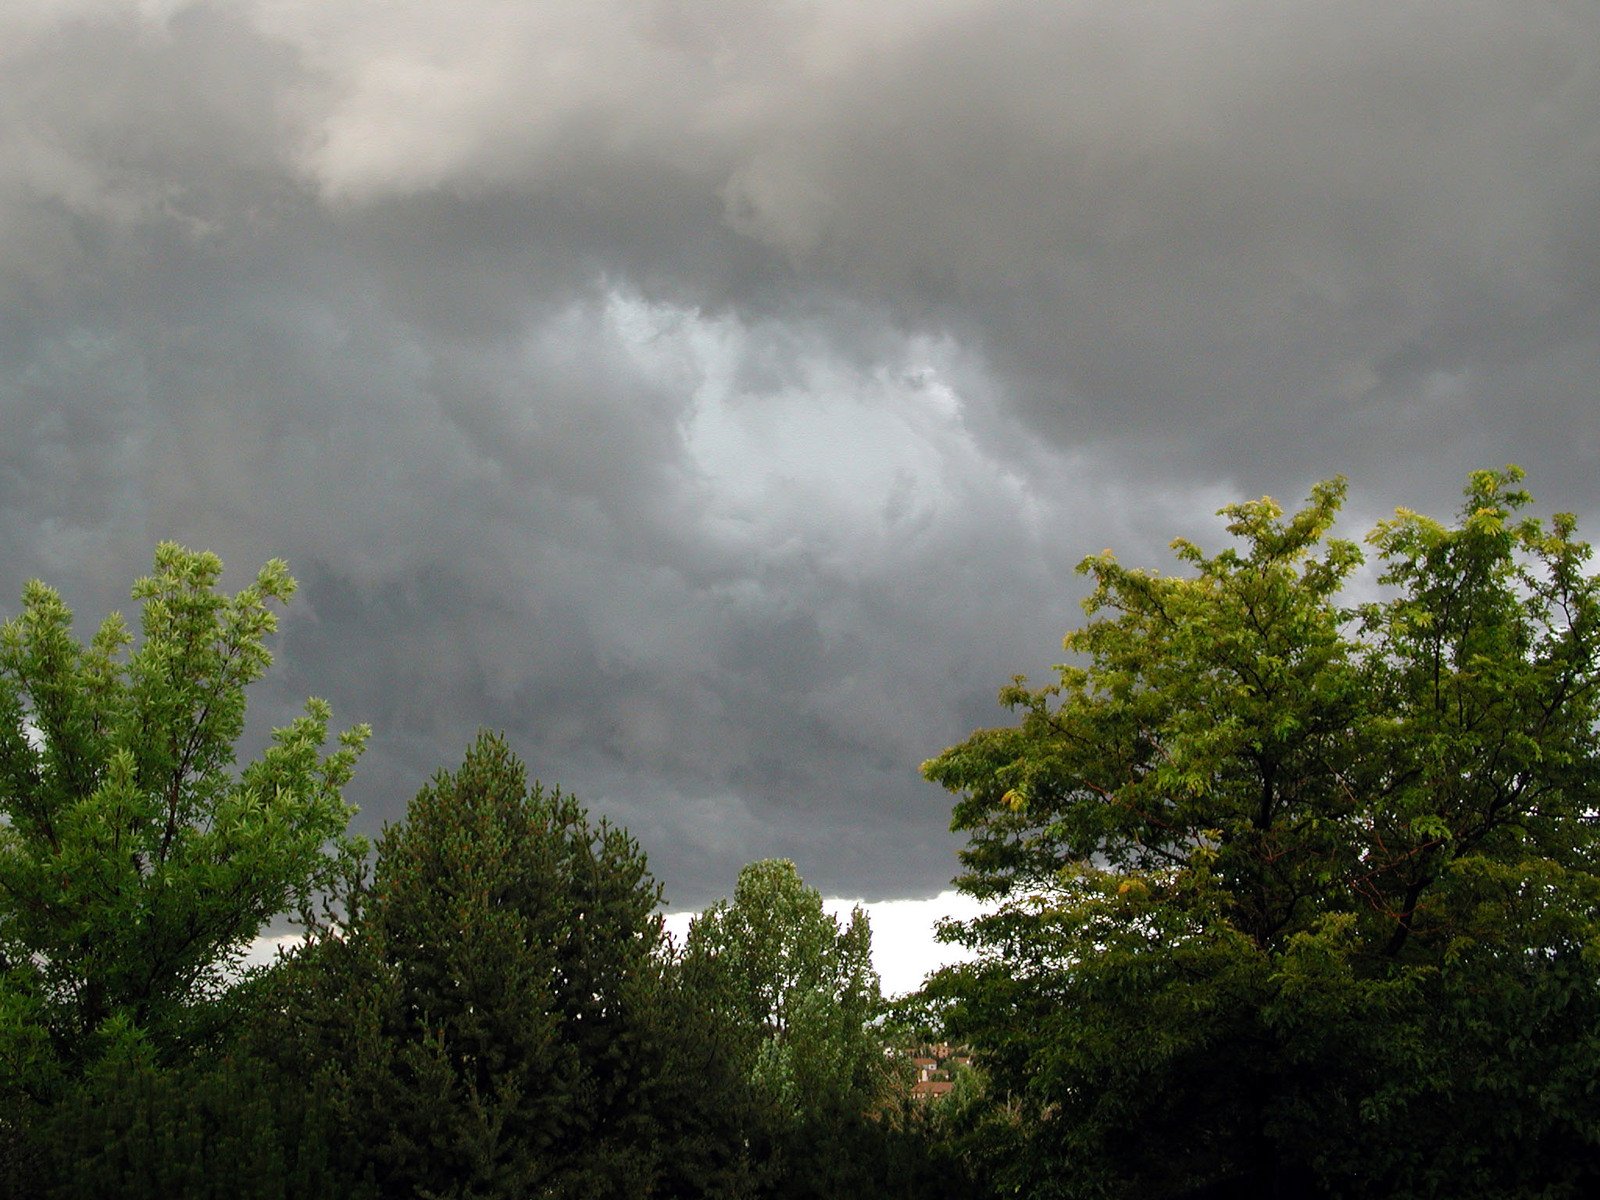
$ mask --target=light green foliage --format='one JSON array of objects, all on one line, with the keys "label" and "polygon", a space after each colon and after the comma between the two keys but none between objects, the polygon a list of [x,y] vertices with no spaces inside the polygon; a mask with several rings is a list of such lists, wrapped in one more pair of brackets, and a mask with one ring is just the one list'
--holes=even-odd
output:
[{"label": "light green foliage", "polygon": [[1403,510],[1367,538],[1382,563],[1382,598],[1356,608],[1340,604],[1362,550],[1328,535],[1345,493],[1342,480],[1319,485],[1303,510],[1287,517],[1269,498],[1225,508],[1237,546],[1209,556],[1187,541],[1174,544],[1187,572],[1171,577],[1122,567],[1109,552],[1086,560],[1089,622],[1064,641],[1075,660],[1040,690],[1017,681],[1001,692],[1020,724],[979,733],[924,765],[925,774],[959,794],[952,826],[969,834],[962,888],[1001,906],[958,932],[983,958],[939,980],[956,1032],[982,1049],[998,1095],[1020,1103],[1027,1144],[1008,1180],[1038,1195],[1160,1195],[1227,1180],[1285,1195],[1320,1187],[1342,1194],[1564,1194],[1596,1176],[1600,1118],[1589,1081],[1600,1066],[1596,736],[1600,590],[1569,516],[1545,524],[1518,514],[1529,502],[1516,469],[1473,474],[1460,520],[1451,527]]},{"label": "light green foliage", "polygon": [[845,926],[825,911],[820,894],[803,883],[792,861],[764,860],[742,869],[732,899],[716,903],[692,922],[676,972],[682,994],[697,1013],[704,1058],[718,1071],[749,1167],[744,1193],[776,1198],[916,1194],[914,1172],[897,1171],[915,1140],[881,1120],[890,1099],[891,1072],[876,1023],[881,1007],[879,982],[870,962],[870,929],[865,913],[857,909]]},{"label": "light green foliage", "polygon": [[882,1071],[882,1049],[869,1025],[881,1005],[878,980],[870,961],[871,935],[866,913],[857,908],[845,928],[824,910],[820,893],[803,883],[792,861],[765,860],[747,865],[739,875],[732,901],[719,901],[691,923],[683,955],[683,973],[738,1035],[753,1083],[779,1111],[794,1117],[863,1110],[873,1097]]},{"label": "light green foliage", "polygon": [[351,811],[340,796],[368,731],[357,726],[328,753],[330,712],[325,702],[313,699],[256,760],[236,770],[234,744],[245,726],[245,688],[267,670],[275,604],[287,602],[295,587],[282,561],[270,561],[251,584],[232,596],[218,591],[221,562],[165,542],[156,551],[154,572],[132,589],[142,615],[139,638],[113,613],[86,646],[72,636],[72,616],[58,594],[38,581],[26,586],[21,614],[0,627],[0,1078],[37,1096],[111,1051],[141,1059],[172,1060],[214,1033],[236,991],[238,960],[267,920],[306,903],[361,846],[344,838]]}]

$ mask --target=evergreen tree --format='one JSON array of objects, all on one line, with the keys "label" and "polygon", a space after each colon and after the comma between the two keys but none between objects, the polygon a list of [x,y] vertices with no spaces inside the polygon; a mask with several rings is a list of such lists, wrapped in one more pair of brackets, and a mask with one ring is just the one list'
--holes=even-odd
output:
[{"label": "evergreen tree", "polygon": [[371,879],[352,891],[345,925],[323,930],[302,968],[306,1014],[301,1051],[329,1061],[355,1145],[366,1155],[384,1194],[426,1194],[444,1197],[621,1197],[646,1194],[656,1168],[651,1088],[659,1072],[660,892],[635,841],[604,820],[595,825],[573,797],[532,784],[501,738],[484,732],[455,773],[441,773],[414,798],[404,822],[384,832]]}]

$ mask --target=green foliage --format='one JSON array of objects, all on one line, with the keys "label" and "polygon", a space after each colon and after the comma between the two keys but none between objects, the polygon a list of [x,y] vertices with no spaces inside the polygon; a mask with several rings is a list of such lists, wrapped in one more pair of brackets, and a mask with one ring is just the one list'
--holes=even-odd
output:
[{"label": "green foliage", "polygon": [[869,1025],[882,1003],[870,956],[871,936],[866,913],[856,908],[846,928],[825,912],[819,892],[804,885],[792,861],[765,860],[747,865],[739,875],[732,901],[719,901],[690,923],[682,969],[740,1038],[750,1079],[779,1112],[862,1111],[873,1097],[881,1075],[882,1047]]},{"label": "green foliage", "polygon": [[952,827],[969,834],[961,887],[1000,906],[957,932],[982,958],[936,981],[956,1034],[981,1047],[999,1097],[1018,1105],[1021,1151],[1000,1183],[1036,1195],[1163,1196],[1211,1185],[1286,1195],[1568,1195],[1600,1180],[1600,1121],[1590,1084],[1600,1063],[1596,736],[1600,590],[1570,516],[1532,520],[1515,470],[1475,473],[1454,527],[1404,511],[1372,532],[1384,597],[1352,609],[1339,599],[1364,556],[1355,544],[1328,536],[1344,495],[1342,480],[1318,486],[1304,510],[1288,517],[1268,498],[1224,509],[1239,545],[1209,557],[1187,541],[1174,546],[1190,573],[1173,578],[1122,567],[1109,553],[1087,559],[1089,622],[1064,641],[1076,659],[1040,690],[1016,681],[1000,695],[1022,718],[1015,727],[982,731],[924,765],[925,774],[958,794]]},{"label": "green foliage", "polygon": [[691,1197],[720,1200],[746,1200],[769,1193],[775,1166],[770,1156],[770,1109],[752,1089],[745,1057],[746,1041],[714,1007],[695,981],[685,975],[679,963],[669,960],[664,973],[660,1015],[664,1053],[659,1075],[650,1090],[657,1119],[658,1171],[655,1194],[665,1197]]},{"label": "green foliage", "polygon": [[345,1140],[334,1124],[332,1100],[322,1079],[305,1080],[300,1072],[279,1070],[260,1057],[231,1054],[163,1069],[146,1064],[113,1063],[95,1071],[53,1107],[42,1131],[51,1184],[26,1193],[58,1200],[95,1200],[112,1195],[122,1200],[322,1200],[333,1195],[358,1200],[377,1196],[370,1182],[349,1176]]},{"label": "green foliage", "polygon": [[[328,706],[316,700],[253,761],[235,769],[247,688],[271,663],[265,643],[295,585],[277,561],[233,597],[218,591],[221,563],[163,543],[152,576],[134,587],[143,614],[138,638],[113,614],[86,647],[75,641],[61,597],[38,583],[27,588],[22,615],[0,627],[0,1196],[220,1196],[297,1200],[326,1196],[518,1197],[963,1195],[962,1173],[942,1171],[928,1110],[894,1106],[878,1029],[879,997],[864,914],[840,928],[787,863],[756,863],[742,873],[735,897],[697,920],[684,955],[674,958],[662,939],[659,890],[635,841],[559,792],[533,784],[499,738],[481,734],[458,771],[437,775],[381,840],[370,871],[341,795],[367,731],[346,732],[330,752]],[[242,953],[270,917],[296,910],[309,931],[303,947],[270,969],[241,970]]]},{"label": "green foliage", "polygon": [[[872,1123],[888,1084],[882,1039],[873,1024],[881,1007],[879,984],[870,962],[870,929],[865,913],[857,909],[845,927],[825,912],[819,892],[803,884],[792,861],[766,860],[747,865],[740,873],[732,900],[715,903],[691,923],[679,967],[682,984],[705,1012],[712,1043],[740,1086],[742,1135],[755,1147],[763,1181],[760,1194],[790,1196],[883,1194],[883,1132]],[[829,1145],[829,1154],[817,1155],[816,1146]]]},{"label": "green foliage", "polygon": [[967,1200],[972,1197],[1005,1194],[999,1183],[1011,1167],[1021,1147],[1017,1106],[993,1094],[987,1073],[975,1066],[962,1066],[951,1071],[952,1091],[937,1100],[923,1100],[908,1096],[895,1123],[901,1141],[916,1153],[893,1174],[917,1180],[915,1188],[906,1190],[906,1196],[948,1197],[952,1200]]},{"label": "green foliage", "polygon": [[498,737],[483,733],[457,772],[439,774],[412,802],[405,821],[383,834],[372,879],[351,892],[346,927],[324,929],[299,968],[302,1005],[299,1054],[328,1063],[357,1151],[365,1155],[384,1194],[468,1198],[512,1196],[615,1197],[646,1194],[655,1166],[651,1086],[659,1068],[659,890],[635,841],[603,820],[596,826],[572,797],[528,783],[524,769]]},{"label": "green foliage", "polygon": [[220,560],[164,542],[155,554],[155,571],[132,589],[142,615],[139,638],[113,613],[86,646],[72,637],[72,616],[57,593],[37,581],[26,586],[21,614],[0,627],[0,1065],[0,1106],[42,1101],[98,1061],[169,1062],[208,1042],[236,1013],[239,958],[268,919],[307,902],[361,846],[344,838],[351,810],[340,796],[368,731],[361,726],[338,737],[339,748],[325,754],[330,714],[324,701],[308,700],[305,715],[276,732],[262,756],[235,771],[234,743],[244,729],[246,689],[271,663],[266,641],[277,623],[271,604],[287,602],[295,587],[282,562],[270,561],[251,584],[232,597],[218,591]]}]

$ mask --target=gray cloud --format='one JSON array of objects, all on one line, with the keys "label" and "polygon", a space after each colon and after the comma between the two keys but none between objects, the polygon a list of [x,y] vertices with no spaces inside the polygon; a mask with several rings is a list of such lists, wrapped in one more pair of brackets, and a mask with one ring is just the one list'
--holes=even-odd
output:
[{"label": "gray cloud", "polygon": [[1398,503],[1448,510],[1468,467],[1520,460],[1553,505],[1600,513],[1594,388],[1600,352],[1600,16],[1584,5],[1322,3],[1165,5],[964,0],[874,5],[410,0],[377,8],[295,0],[57,0],[8,6],[0,30],[0,597],[34,574],[59,582],[87,619],[118,603],[160,536],[214,548],[239,570],[283,554],[303,582],[257,717],[281,720],[309,692],[378,730],[355,791],[373,830],[484,724],[507,729],[532,766],[640,833],[678,903],[724,891],[743,860],[788,853],[825,889],[868,897],[933,893],[953,872],[945,797],[916,780],[915,764],[995,713],[993,689],[1015,671],[1042,672],[1077,614],[1074,561],[1103,546],[1160,565],[1173,533],[1215,537],[1219,504],[1269,490],[1291,501],[1322,475],[1350,472],[1363,519]]}]

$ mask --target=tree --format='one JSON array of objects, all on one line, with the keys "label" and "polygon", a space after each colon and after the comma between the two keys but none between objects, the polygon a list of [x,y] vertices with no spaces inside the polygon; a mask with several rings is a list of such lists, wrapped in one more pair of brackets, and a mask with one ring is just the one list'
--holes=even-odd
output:
[{"label": "tree", "polygon": [[859,1110],[871,1095],[883,1051],[867,1027],[882,1003],[870,956],[871,936],[867,915],[857,907],[845,928],[824,910],[820,893],[804,884],[793,862],[773,859],[751,863],[740,871],[732,901],[718,901],[692,922],[685,943],[684,968],[744,1040],[751,1076],[776,1105],[792,1114],[838,1108]]},{"label": "tree", "polygon": [[[858,907],[845,927],[825,911],[820,893],[804,884],[792,861],[764,860],[747,865],[739,874],[732,900],[716,902],[690,924],[680,966],[684,983],[705,1007],[735,1069],[750,1089],[750,1140],[767,1148],[768,1188],[782,1195],[852,1195],[857,1174],[871,1169],[861,1152],[866,1116],[882,1095],[886,1072],[882,1042],[871,1024],[882,1006],[878,979],[870,963],[871,937],[867,915]],[[831,1145],[831,1154],[818,1155],[818,1144]]]},{"label": "tree", "polygon": [[1328,536],[1346,491],[1341,480],[1318,486],[1304,509],[1288,517],[1268,498],[1223,509],[1239,545],[1209,557],[1186,540],[1173,545],[1190,573],[1172,578],[1122,567],[1109,552],[1087,559],[1089,622],[1064,641],[1075,661],[1039,690],[1018,679],[1000,693],[1020,723],[977,733],[924,765],[924,774],[958,794],[952,827],[968,834],[961,888],[997,902],[995,912],[952,931],[982,957],[937,979],[957,1036],[972,1039],[992,1076],[992,1093],[1020,1106],[1025,1144],[1005,1182],[1037,1195],[1165,1196],[1212,1186],[1234,1194],[1577,1195],[1600,1179],[1600,1113],[1590,1087],[1600,1060],[1600,833],[1596,743],[1600,589],[1570,515],[1545,524],[1518,514],[1530,502],[1511,469],[1473,474],[1454,527],[1402,510],[1367,537],[1383,566],[1380,598],[1352,607],[1340,599],[1364,557],[1356,544]]},{"label": "tree", "polygon": [[175,1062],[216,1034],[241,995],[239,959],[269,918],[304,905],[362,845],[345,837],[352,810],[340,795],[368,732],[364,725],[345,732],[329,753],[329,706],[309,699],[303,716],[276,732],[260,757],[236,771],[234,745],[244,729],[247,689],[271,664],[266,642],[277,624],[272,605],[286,603],[296,587],[282,561],[268,561],[251,584],[231,597],[217,590],[223,566],[215,556],[161,543],[152,573],[132,588],[143,618],[138,640],[114,612],[85,646],[72,637],[72,615],[56,592],[36,580],[25,587],[22,614],[0,626],[0,1082],[0,1110],[25,1098],[41,1101],[112,1050],[157,1062]]},{"label": "tree", "polygon": [[380,838],[372,877],[353,890],[342,926],[322,928],[299,967],[297,1055],[328,1063],[356,1147],[385,1195],[622,1197],[646,1194],[656,1168],[652,1088],[659,1066],[660,891],[635,840],[603,819],[596,825],[573,797],[533,782],[500,737],[482,732],[455,773],[442,772],[416,795],[404,820]]},{"label": "tree", "polygon": [[30,1200],[167,1200],[173,1196],[193,1200],[375,1200],[376,1188],[350,1170],[349,1139],[339,1127],[325,1077],[306,1078],[304,1063],[281,1064],[237,1044],[227,1052],[168,1067],[124,1060],[107,1063],[52,1107],[37,1140],[43,1167],[29,1185],[0,1193]]}]

